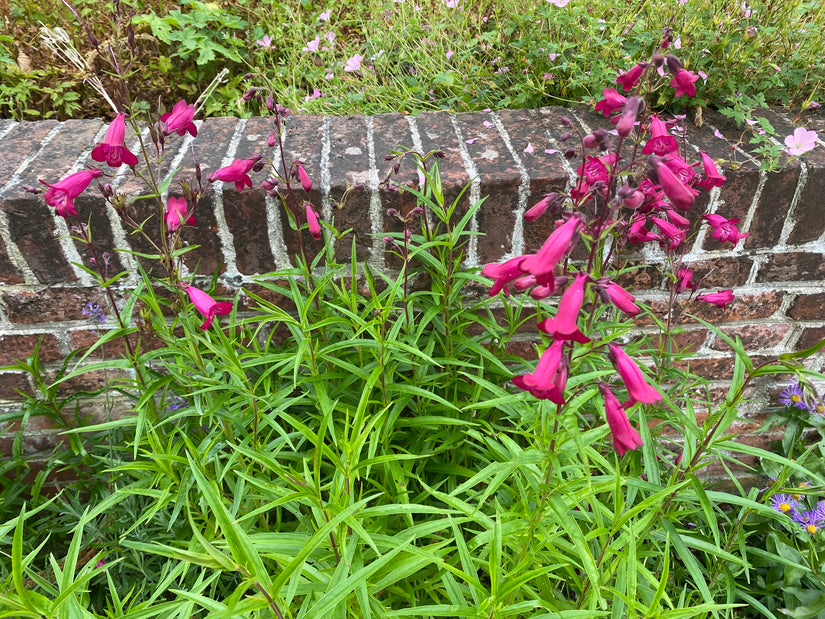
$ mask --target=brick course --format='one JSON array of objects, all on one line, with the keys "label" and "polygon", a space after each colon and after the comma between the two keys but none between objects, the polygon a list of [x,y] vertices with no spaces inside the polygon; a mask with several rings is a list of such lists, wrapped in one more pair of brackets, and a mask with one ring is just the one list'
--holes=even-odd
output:
[{"label": "brick course", "polygon": [[[460,217],[475,200],[488,196],[471,225],[482,234],[467,243],[467,266],[474,267],[539,248],[554,224],[549,216],[527,225],[521,215],[547,192],[567,190],[574,184],[576,162],[563,159],[559,118],[566,115],[581,127],[604,126],[604,119],[587,109],[507,110],[454,115],[443,111],[408,117],[396,114],[331,118],[296,114],[287,119],[283,140],[285,163],[301,158],[314,184],[309,194],[298,189],[297,200],[309,199],[323,219],[354,230],[358,257],[375,268],[398,268],[398,261],[384,246],[382,235],[403,230],[399,221],[386,213],[391,208],[406,213],[415,200],[381,183],[391,165],[383,156],[400,147],[444,151],[441,173],[447,201],[454,201],[469,182],[457,212]],[[703,193],[687,216],[696,221],[707,207],[729,218],[740,218],[740,228],[751,235],[732,248],[701,232],[684,258],[707,292],[732,287],[737,298],[724,313],[707,304],[695,303],[685,310],[741,338],[757,362],[784,352],[806,348],[825,336],[825,221],[821,203],[825,188],[825,148],[818,147],[800,160],[787,160],[779,172],[763,173],[751,160],[723,170],[728,182],[712,194]],[[89,262],[82,246],[68,239],[64,223],[42,199],[23,190],[41,179],[52,182],[91,163],[89,153],[105,127],[102,121],[20,123],[0,122],[0,365],[26,357],[41,338],[41,355],[52,370],[75,347],[89,346],[96,336],[80,310],[89,300],[106,306],[105,299],[73,261]],[[198,138],[168,136],[165,172],[183,166],[168,193],[179,196],[181,179],[194,183],[193,148],[202,169],[206,193],[196,211],[197,227],[184,229],[183,241],[201,247],[185,255],[186,267],[204,275],[220,270],[220,286],[229,296],[241,285],[279,304],[283,299],[251,281],[254,276],[288,266],[299,245],[280,204],[259,187],[267,172],[253,174],[253,189],[238,193],[231,184],[205,185],[210,173],[235,159],[259,154],[280,164],[280,151],[267,145],[273,119],[214,118],[199,122]],[[686,316],[679,323],[687,329],[676,337],[677,347],[690,347],[698,356],[689,365],[714,379],[713,388],[723,394],[734,364],[726,342]],[[136,235],[125,234],[122,223],[92,188],[76,201],[82,219],[92,218],[92,230],[101,246],[147,252],[151,248]],[[707,111],[703,128],[688,126],[688,151],[706,150],[713,158],[741,160],[749,145],[737,145],[740,132],[726,117]],[[661,317],[663,284],[659,269],[664,257],[644,254],[621,282],[647,301]],[[0,411],[20,405],[16,390],[31,390],[22,373],[0,370]],[[127,169],[122,168],[106,179],[120,190],[136,194],[146,191]],[[52,448],[58,438],[46,427],[26,439],[26,453]],[[762,394],[745,413],[757,419],[767,403],[775,406],[776,385],[761,384]],[[535,359],[531,331],[525,331],[509,347],[513,351]],[[418,184],[415,168],[408,160],[394,183]],[[792,131],[792,119],[767,111],[774,126]],[[132,216],[139,221],[152,215],[148,203],[137,202]],[[341,213],[334,207],[348,186],[356,186]],[[805,116],[813,128],[825,128],[825,114]],[[114,253],[112,271],[135,260]],[[99,387],[100,377],[90,376],[85,388]],[[642,318],[640,326],[652,332],[654,322]],[[347,259],[350,245],[345,242],[338,257]],[[240,310],[250,311],[249,299],[242,296]],[[114,343],[104,352],[117,355],[121,346]],[[821,371],[822,356],[807,364]],[[9,438],[2,438],[0,449],[11,446]]]}]

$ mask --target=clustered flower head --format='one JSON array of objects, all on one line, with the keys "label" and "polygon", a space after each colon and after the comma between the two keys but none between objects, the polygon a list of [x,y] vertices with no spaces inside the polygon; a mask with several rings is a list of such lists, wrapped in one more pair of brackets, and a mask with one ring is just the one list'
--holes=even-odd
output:
[{"label": "clustered flower head", "polygon": [[[614,253],[648,243],[657,243],[676,271],[671,279],[675,298],[689,290],[689,300],[709,303],[724,311],[734,300],[733,289],[694,294],[699,286],[689,268],[680,267],[693,219],[687,217],[701,191],[720,187],[725,180],[712,157],[703,151],[692,161],[688,158],[681,118],[647,114],[645,101],[652,100],[644,90],[665,84],[673,88],[675,96],[695,96],[698,76],[684,68],[676,56],[655,54],[650,63],[642,61],[616,77],[616,87],[605,88],[595,108],[616,127],[613,131],[598,129],[581,132],[569,118],[560,119],[566,130],[559,140],[565,142],[578,133],[581,149],[568,148],[563,155],[568,159],[581,158],[572,188],[568,192],[556,191],[544,195],[523,214],[527,223],[549,216],[554,220],[549,234],[537,250],[484,266],[481,273],[492,280],[490,295],[521,293],[543,302],[558,294],[556,306],[536,322],[536,329],[548,339],[534,371],[514,376],[514,384],[534,397],[554,403],[560,409],[568,402],[567,379],[577,348],[584,345],[593,351],[602,350],[621,380],[597,384],[614,447],[620,456],[643,445],[640,433],[629,422],[627,411],[638,405],[656,405],[663,397],[657,385],[649,380],[644,365],[627,351],[632,348],[588,330],[599,303],[632,318],[643,312],[633,295],[612,277]],[[711,213],[703,215],[714,239],[735,244],[749,235],[737,228],[738,219],[727,219],[721,214]],[[571,255],[581,239],[591,255],[578,263]],[[659,47],[661,53],[674,43],[672,30],[666,29]],[[596,249],[610,246],[606,259]],[[623,390],[628,394],[620,400],[615,394]]]}]

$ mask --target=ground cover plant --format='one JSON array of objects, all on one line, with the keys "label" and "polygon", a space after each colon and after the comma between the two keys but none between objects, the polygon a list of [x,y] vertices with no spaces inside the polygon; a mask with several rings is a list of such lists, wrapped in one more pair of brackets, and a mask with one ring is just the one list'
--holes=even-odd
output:
[{"label": "ground cover plant", "polygon": [[[699,95],[700,77],[674,54],[677,34],[667,27],[651,45],[646,60],[628,64],[603,87],[597,105],[606,126],[586,134],[565,118],[565,155],[577,165],[578,182],[568,192],[547,194],[523,215],[528,225],[542,216],[556,223],[541,249],[472,271],[462,266],[473,214],[484,204],[445,198],[438,167],[441,152],[417,153],[405,148],[387,154],[385,183],[404,192],[406,206],[384,241],[399,267],[390,275],[356,262],[351,233],[322,218],[307,197],[314,183],[301,161],[268,161],[253,152],[218,170],[195,169],[189,179],[159,174],[169,144],[197,131],[192,100],[167,101],[141,117],[125,89],[99,90],[113,108],[105,138],[90,151],[99,166],[77,169],[62,179],[43,179],[42,197],[66,222],[110,304],[84,308],[101,331],[98,343],[71,356],[51,381],[36,353],[15,367],[31,373],[43,394],[29,401],[15,422],[43,414],[69,427],[77,398],[61,399],[59,389],[84,373],[107,371],[105,394],[134,413],[66,430],[67,444],[50,466],[79,476],[56,497],[42,493],[43,472],[31,483],[19,446],[5,463],[0,514],[0,614],[17,617],[698,617],[775,616],[817,617],[825,606],[825,590],[818,553],[825,515],[815,495],[825,483],[813,460],[817,447],[781,455],[739,443],[729,431],[748,385],[761,376],[791,375],[803,385],[787,393],[788,403],[822,406],[809,380],[824,378],[802,364],[824,344],[754,366],[740,342],[717,332],[737,354],[734,378],[725,400],[714,403],[705,381],[683,369],[672,336],[700,303],[726,308],[732,290],[706,290],[680,262],[685,239],[704,225],[718,241],[735,243],[744,236],[723,212],[692,214],[696,195],[726,182],[711,157],[687,153],[683,119],[662,113],[656,102]],[[244,291],[229,295],[216,274],[183,270],[186,231],[197,224],[206,191],[249,190],[254,178],[279,204],[297,243],[291,268],[267,275]],[[111,256],[97,242],[78,196],[95,186],[148,249],[132,255],[142,282],[135,292],[119,288],[124,273],[110,273]],[[666,257],[668,313],[660,320],[621,285],[639,248],[657,246]],[[273,118],[272,146],[291,112],[262,78],[251,93]],[[741,487],[736,476],[738,454],[759,457],[773,480],[765,489]],[[113,192],[105,175],[124,165],[146,183],[148,200]],[[520,328],[535,331],[537,361],[514,355],[509,343]],[[803,156],[812,137],[808,131],[785,142],[788,154]],[[708,468],[730,475],[728,492],[702,482]],[[421,174],[416,186],[398,186],[397,174],[408,165]],[[644,316],[659,332],[642,336],[632,328]],[[128,126],[142,140],[133,153],[127,141]],[[119,341],[126,354],[102,354]]]},{"label": "ground cover plant", "polygon": [[[622,67],[646,59],[664,24],[679,33],[673,43],[685,66],[701,76],[701,93],[688,102],[683,96],[677,105],[751,109],[767,103],[808,107],[822,97],[825,11],[821,2],[803,0],[734,2],[729,0],[609,1],[594,3],[571,0],[501,2],[449,0],[361,0],[345,3],[182,0],[176,3],[140,0],[133,3],[78,0],[69,8],[59,0],[0,2],[0,115],[20,119],[106,117],[109,105],[81,82],[89,72],[66,65],[41,42],[40,26],[61,27],[93,71],[103,72],[113,52],[144,104],[158,99],[194,99],[223,68],[229,72],[205,108],[206,115],[260,115],[262,107],[238,104],[247,87],[243,77],[250,71],[266,73],[275,87],[275,99],[294,110],[331,114],[450,109],[458,112],[598,101],[603,85]],[[662,93],[660,104],[674,101],[673,92]]]}]

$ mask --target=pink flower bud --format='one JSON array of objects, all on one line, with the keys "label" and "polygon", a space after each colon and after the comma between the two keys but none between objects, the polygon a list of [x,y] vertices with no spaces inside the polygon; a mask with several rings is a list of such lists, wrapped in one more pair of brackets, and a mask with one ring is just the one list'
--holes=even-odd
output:
[{"label": "pink flower bud", "polygon": [[597,386],[605,401],[605,416],[611,432],[614,447],[619,455],[622,456],[629,450],[634,450],[643,445],[641,438],[637,431],[631,426],[623,407],[618,401],[605,383],[601,383]]},{"label": "pink flower bud", "polygon": [[315,240],[320,240],[322,235],[318,218],[313,208],[311,203],[307,201],[308,202],[304,202],[309,231],[312,236]]},{"label": "pink flower bud", "polygon": [[629,399],[625,406],[631,405],[637,402],[651,404],[662,399],[662,397],[657,390],[648,384],[641,370],[636,364],[618,345],[609,344],[609,356],[615,367],[619,373],[628,391]]},{"label": "pink flower bud", "polygon": [[297,166],[297,173],[302,187],[305,192],[310,192],[312,188],[312,182],[309,176],[305,170],[302,164],[299,163]]}]

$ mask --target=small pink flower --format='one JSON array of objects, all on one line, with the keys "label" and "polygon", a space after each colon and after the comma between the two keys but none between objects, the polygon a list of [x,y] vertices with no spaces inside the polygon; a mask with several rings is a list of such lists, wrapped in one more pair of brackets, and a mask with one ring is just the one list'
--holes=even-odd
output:
[{"label": "small pink flower", "polygon": [[318,51],[320,46],[320,39],[321,41],[320,35],[316,35],[314,39],[308,42],[302,49],[302,51],[309,53]]},{"label": "small pink flower", "polygon": [[200,328],[205,331],[210,327],[216,315],[226,315],[232,312],[233,303],[229,302],[216,302],[210,295],[203,291],[194,287],[188,286],[186,291],[195,307],[206,319]]},{"label": "small pink flower", "polygon": [[91,153],[92,159],[99,162],[105,162],[111,167],[119,167],[124,163],[130,167],[138,165],[138,159],[125,145],[125,113],[118,113],[108,127],[103,142],[98,143]]},{"label": "small pink flower", "polygon": [[716,305],[718,309],[726,310],[726,306],[734,300],[734,297],[732,289],[727,289],[714,293],[703,294],[696,296],[697,300]]},{"label": "small pink flower", "polygon": [[179,229],[184,221],[189,225],[194,225],[197,223],[193,215],[185,219],[188,211],[188,207],[186,199],[182,197],[170,197],[167,202],[167,208],[165,216],[166,227],[168,232],[174,232]]},{"label": "small pink flower", "polygon": [[347,64],[343,67],[345,72],[355,72],[360,70],[363,58],[360,54],[355,54],[347,60]]},{"label": "small pink flower", "polygon": [[567,288],[562,295],[557,312],[555,317],[545,319],[538,324],[538,328],[543,332],[551,335],[557,340],[571,340],[581,343],[586,343],[591,340],[578,329],[578,316],[584,297],[584,290],[588,277],[586,273],[579,272],[574,280]]},{"label": "small pink flower", "polygon": [[319,14],[317,18],[318,20],[323,22],[327,22],[330,20],[332,9],[328,9],[328,10]]},{"label": "small pink flower", "polygon": [[695,289],[695,285],[692,281],[693,271],[687,268],[681,268],[676,272],[677,282],[677,292],[683,292],[688,288],[692,290]]},{"label": "small pink flower", "polygon": [[644,445],[639,434],[631,425],[624,409],[605,383],[600,383],[598,387],[605,401],[605,416],[612,435],[614,447],[621,458],[628,450],[634,450]]},{"label": "small pink flower", "polygon": [[173,106],[172,112],[167,112],[161,116],[161,121],[165,124],[164,135],[168,135],[172,133],[176,133],[182,137],[188,131],[192,137],[197,137],[197,128],[193,122],[193,119],[196,111],[194,105],[187,104],[183,98]]},{"label": "small pink flower", "polygon": [[629,399],[623,406],[627,406],[637,402],[651,404],[662,399],[662,397],[657,390],[648,384],[641,370],[631,358],[618,345],[610,344],[609,347],[610,352],[609,356],[620,375],[628,391]]},{"label": "small pink flower", "polygon": [[102,171],[98,169],[82,170],[66,177],[55,184],[50,184],[40,180],[42,184],[46,185],[49,189],[45,192],[44,197],[47,203],[55,208],[58,215],[66,218],[70,215],[78,215],[74,203],[74,199],[80,195],[86,189],[93,179],[103,175]]},{"label": "small pink flower", "polygon": [[260,156],[255,156],[249,159],[236,159],[229,165],[215,171],[209,178],[209,182],[221,181],[226,182],[234,182],[236,191],[241,192],[245,186],[252,187],[252,181],[248,174],[255,164],[260,160]]},{"label": "small pink flower", "polygon": [[265,49],[270,49],[274,40],[268,35],[264,35],[263,39],[256,40],[256,44]]},{"label": "small pink flower", "polygon": [[566,7],[565,6],[571,1],[569,0],[548,0],[546,1],[560,8]]},{"label": "small pink flower", "polygon": [[816,146],[817,135],[817,131],[808,131],[801,127],[797,127],[793,134],[786,137],[784,141],[786,146],[784,150],[788,155],[798,156],[810,151]]},{"label": "small pink flower", "polygon": [[690,71],[684,69],[680,69],[671,81],[669,85],[675,89],[675,96],[678,97],[684,95],[691,97],[695,96],[696,92],[694,82],[698,80],[699,76]]},{"label": "small pink flower", "polygon": [[532,154],[534,152],[534,148],[532,144],[528,142],[528,144],[525,148],[523,152],[528,154]]},{"label": "small pink flower", "polygon": [[640,78],[643,72],[647,67],[648,63],[639,63],[626,72],[619,75],[616,79],[616,83],[622,86],[624,91],[627,92],[637,85]]},{"label": "small pink flower", "polygon": [[726,177],[721,174],[712,158],[706,153],[702,151],[700,154],[702,160],[705,177],[705,179],[698,182],[698,185],[704,189],[707,190],[715,186],[719,187],[726,181]]},{"label": "small pink flower", "polygon": [[742,238],[749,236],[749,233],[740,233],[736,225],[740,220],[738,218],[729,220],[722,216],[717,214],[704,214],[702,218],[706,219],[713,229],[712,237],[721,242],[731,242],[733,246]]},{"label": "small pink flower", "polygon": [[320,240],[322,235],[321,229],[317,215],[314,210],[311,203],[307,201],[304,203],[308,225],[308,228],[311,235],[315,240]]},{"label": "small pink flower", "polygon": [[454,53],[452,50],[448,50],[445,54],[447,60],[450,60]]},{"label": "small pink flower", "polygon": [[603,91],[603,99],[597,103],[594,109],[598,112],[601,111],[604,117],[609,117],[613,112],[621,109],[627,101],[625,97],[621,95],[613,88],[605,88]]}]

